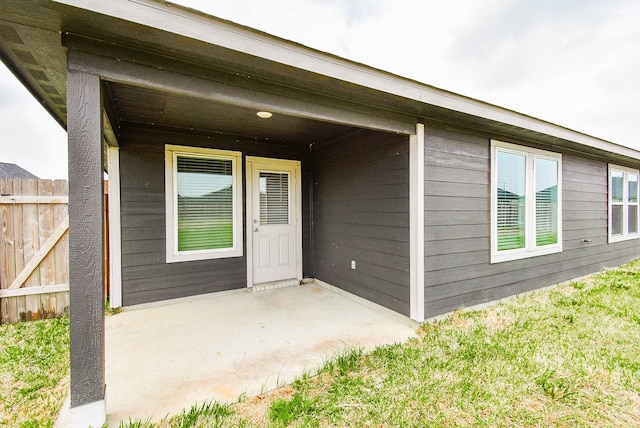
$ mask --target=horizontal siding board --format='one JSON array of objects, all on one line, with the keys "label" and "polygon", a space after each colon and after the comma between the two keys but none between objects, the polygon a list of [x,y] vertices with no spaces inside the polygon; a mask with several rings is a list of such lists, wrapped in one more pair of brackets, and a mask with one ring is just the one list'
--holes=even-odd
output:
[{"label": "horizontal siding board", "polygon": [[606,182],[603,184],[598,184],[579,182],[578,181],[564,180],[563,183],[563,192],[583,192],[587,194],[597,194],[599,195],[606,194],[607,190],[607,186]]},{"label": "horizontal siding board", "polygon": [[425,168],[435,167],[454,168],[468,170],[485,172],[489,171],[489,166],[486,158],[472,157],[462,154],[455,154],[436,152],[425,150]]},{"label": "horizontal siding board", "polygon": [[425,257],[441,255],[454,255],[458,256],[470,252],[483,250],[488,252],[490,247],[489,246],[489,237],[472,238],[464,237],[466,238],[454,239],[450,239],[450,238],[437,241],[432,240],[425,242]]},{"label": "horizontal siding board", "polygon": [[[409,242],[392,241],[369,237],[360,237],[352,235],[344,235],[340,238],[344,237],[348,238],[349,244],[349,248],[368,250],[374,249],[381,254],[396,256],[410,253],[409,252]],[[325,234],[321,234],[320,236],[316,237],[317,245],[324,245],[333,244],[332,236]],[[401,257],[406,258],[406,256]]]},{"label": "horizontal siding board", "polygon": [[455,225],[431,227],[427,236],[425,236],[425,241],[436,241],[446,239],[475,238],[489,237],[489,224],[461,224],[459,225]]},{"label": "horizontal siding board", "polygon": [[489,171],[468,171],[462,168],[431,168],[425,165],[425,187],[436,185],[435,183],[442,182],[471,183],[489,183]]},{"label": "horizontal siding board", "polygon": [[[317,237],[324,234],[336,236],[336,239],[345,239],[352,237],[373,238],[371,231],[371,225],[342,223],[335,222],[330,224],[324,224],[316,222],[314,225],[314,235]],[[405,227],[375,226],[375,238],[382,241],[405,242],[409,242],[409,236]]]},{"label": "horizontal siding board", "polygon": [[466,195],[467,197],[471,197],[475,195],[486,195],[488,191],[488,187],[486,184],[470,183],[440,182],[438,183],[433,183],[429,186],[425,186],[425,196],[439,196],[450,197],[450,195]]},{"label": "horizontal siding board", "polygon": [[[490,165],[490,135],[483,138],[438,129],[436,138],[427,137],[428,155],[434,156],[436,160],[425,160],[425,308],[426,316],[434,316],[462,307],[494,300],[597,271],[606,266],[614,266],[640,256],[639,241],[608,244],[608,204],[607,200],[608,174],[607,163],[581,157],[574,154],[563,154],[563,252],[494,264],[490,264],[490,173],[451,167],[456,164]],[[466,155],[469,159],[460,159]]]},{"label": "horizontal siding board", "polygon": [[158,239],[154,240],[143,237],[143,239],[137,239],[139,240],[132,239],[122,240],[122,252],[123,256],[128,255],[140,253],[147,253],[151,251],[157,251],[158,248],[164,248],[165,244],[165,238],[163,235],[162,239]]},{"label": "horizontal siding board", "polygon": [[[373,195],[367,194],[363,196],[361,195],[350,198],[333,198],[327,197],[325,200],[333,203],[339,206],[338,210],[356,213],[399,213],[406,214],[410,211],[407,203],[407,199],[400,197],[396,198],[390,197],[373,197]],[[322,207],[317,208],[322,210]]]},{"label": "horizontal siding board", "polygon": [[[314,151],[314,219],[314,277],[386,307],[408,315],[409,305],[409,184],[408,137],[367,131],[362,131],[328,145],[321,146]],[[351,269],[351,259],[356,261],[356,270]]]},{"label": "horizontal siding board", "polygon": [[436,215],[425,217],[425,226],[447,226],[464,224],[469,225],[487,225],[489,221],[489,212],[477,211],[457,211],[453,210],[448,212],[447,216],[443,218],[440,218]]},{"label": "horizontal siding board", "polygon": [[590,211],[584,210],[563,210],[563,221],[572,222],[570,221],[595,220],[607,220],[608,216],[606,209],[602,209],[597,211],[595,210]]},{"label": "horizontal siding board", "polygon": [[563,199],[563,212],[574,211],[595,211],[600,212],[608,210],[608,204],[606,200],[599,201],[599,200],[593,201],[595,200],[569,200]]},{"label": "horizontal siding board", "polygon": [[443,211],[448,212],[454,210],[473,211],[475,212],[488,210],[490,205],[490,199],[486,196],[467,196],[463,197],[439,196],[431,196],[425,199],[425,212],[434,211]]}]

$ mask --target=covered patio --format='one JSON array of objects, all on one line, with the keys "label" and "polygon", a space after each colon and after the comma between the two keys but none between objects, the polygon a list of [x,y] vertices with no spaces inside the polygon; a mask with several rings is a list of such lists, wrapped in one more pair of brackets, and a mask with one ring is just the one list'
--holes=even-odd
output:
[{"label": "covered patio", "polygon": [[[416,335],[417,323],[396,313],[322,283],[313,282],[302,285],[259,291],[238,290],[127,308],[121,313],[106,318],[106,387],[107,421],[110,426],[118,426],[121,420],[138,419],[155,421],[205,401],[235,402],[242,395],[253,396],[289,382],[306,372],[314,372],[323,362],[344,351],[359,347],[372,349],[379,345],[403,342]],[[65,426],[66,408],[58,425]]]}]

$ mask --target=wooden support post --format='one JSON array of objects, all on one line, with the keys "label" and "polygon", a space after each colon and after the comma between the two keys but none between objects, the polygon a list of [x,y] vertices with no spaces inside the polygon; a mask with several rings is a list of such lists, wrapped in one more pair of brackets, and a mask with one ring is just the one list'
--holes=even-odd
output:
[{"label": "wooden support post", "polygon": [[103,267],[104,253],[104,228],[102,122],[101,85],[99,76],[79,71],[67,70],[67,124],[69,160],[69,267],[71,335],[70,340],[71,383],[70,388],[70,426],[101,426],[106,418],[105,393],[105,354]]}]

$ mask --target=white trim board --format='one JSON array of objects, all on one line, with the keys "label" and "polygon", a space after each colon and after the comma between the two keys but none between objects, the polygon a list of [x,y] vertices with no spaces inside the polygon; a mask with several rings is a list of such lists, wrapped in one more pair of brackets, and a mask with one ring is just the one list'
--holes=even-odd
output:
[{"label": "white trim board", "polygon": [[417,123],[416,128],[416,134],[410,137],[410,221],[410,318],[418,322],[424,321],[424,204],[424,166],[425,132],[424,124]]},{"label": "white trim board", "polygon": [[109,226],[108,230],[109,234],[109,265],[110,297],[109,304],[111,308],[118,308],[122,306],[122,292],[121,269],[122,260],[121,251],[121,212],[119,156],[119,147],[108,147],[108,167],[109,187],[108,192],[109,214],[107,219]]}]

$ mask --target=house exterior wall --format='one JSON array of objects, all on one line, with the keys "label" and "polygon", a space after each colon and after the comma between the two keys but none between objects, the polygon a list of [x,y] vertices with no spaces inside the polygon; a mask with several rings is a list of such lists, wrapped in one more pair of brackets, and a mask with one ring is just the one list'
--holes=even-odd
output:
[{"label": "house exterior wall", "polygon": [[246,206],[244,160],[246,156],[259,156],[298,160],[302,161],[303,203],[303,274],[309,276],[310,266],[309,235],[309,192],[303,189],[311,182],[307,172],[309,150],[306,145],[288,144],[260,144],[248,141],[225,140],[220,138],[199,137],[186,134],[163,133],[137,129],[124,130],[120,141],[122,260],[122,293],[124,306],[247,287],[246,239],[243,246],[244,256],[208,260],[166,263],[166,224],[165,187],[165,144],[233,150],[243,152],[243,222],[242,233],[244,234],[245,210]]},{"label": "house exterior wall", "polygon": [[[573,153],[563,153],[557,148],[538,147],[562,154],[563,200],[563,251],[560,253],[490,264],[490,136],[449,130],[427,126],[425,148],[425,318],[431,317],[457,309],[495,300],[592,273],[604,268],[619,265],[640,256],[638,239],[608,244],[608,164],[606,160],[596,160]],[[515,144],[528,145],[518,141],[508,141]],[[590,240],[591,244],[583,243],[583,239]]]},{"label": "house exterior wall", "polygon": [[[409,315],[409,282],[410,278],[409,237],[409,138],[405,136],[367,131],[360,132],[316,149],[313,153],[314,162],[313,215],[314,274],[316,278],[405,315]],[[356,269],[351,268],[352,260],[356,262]]]}]

